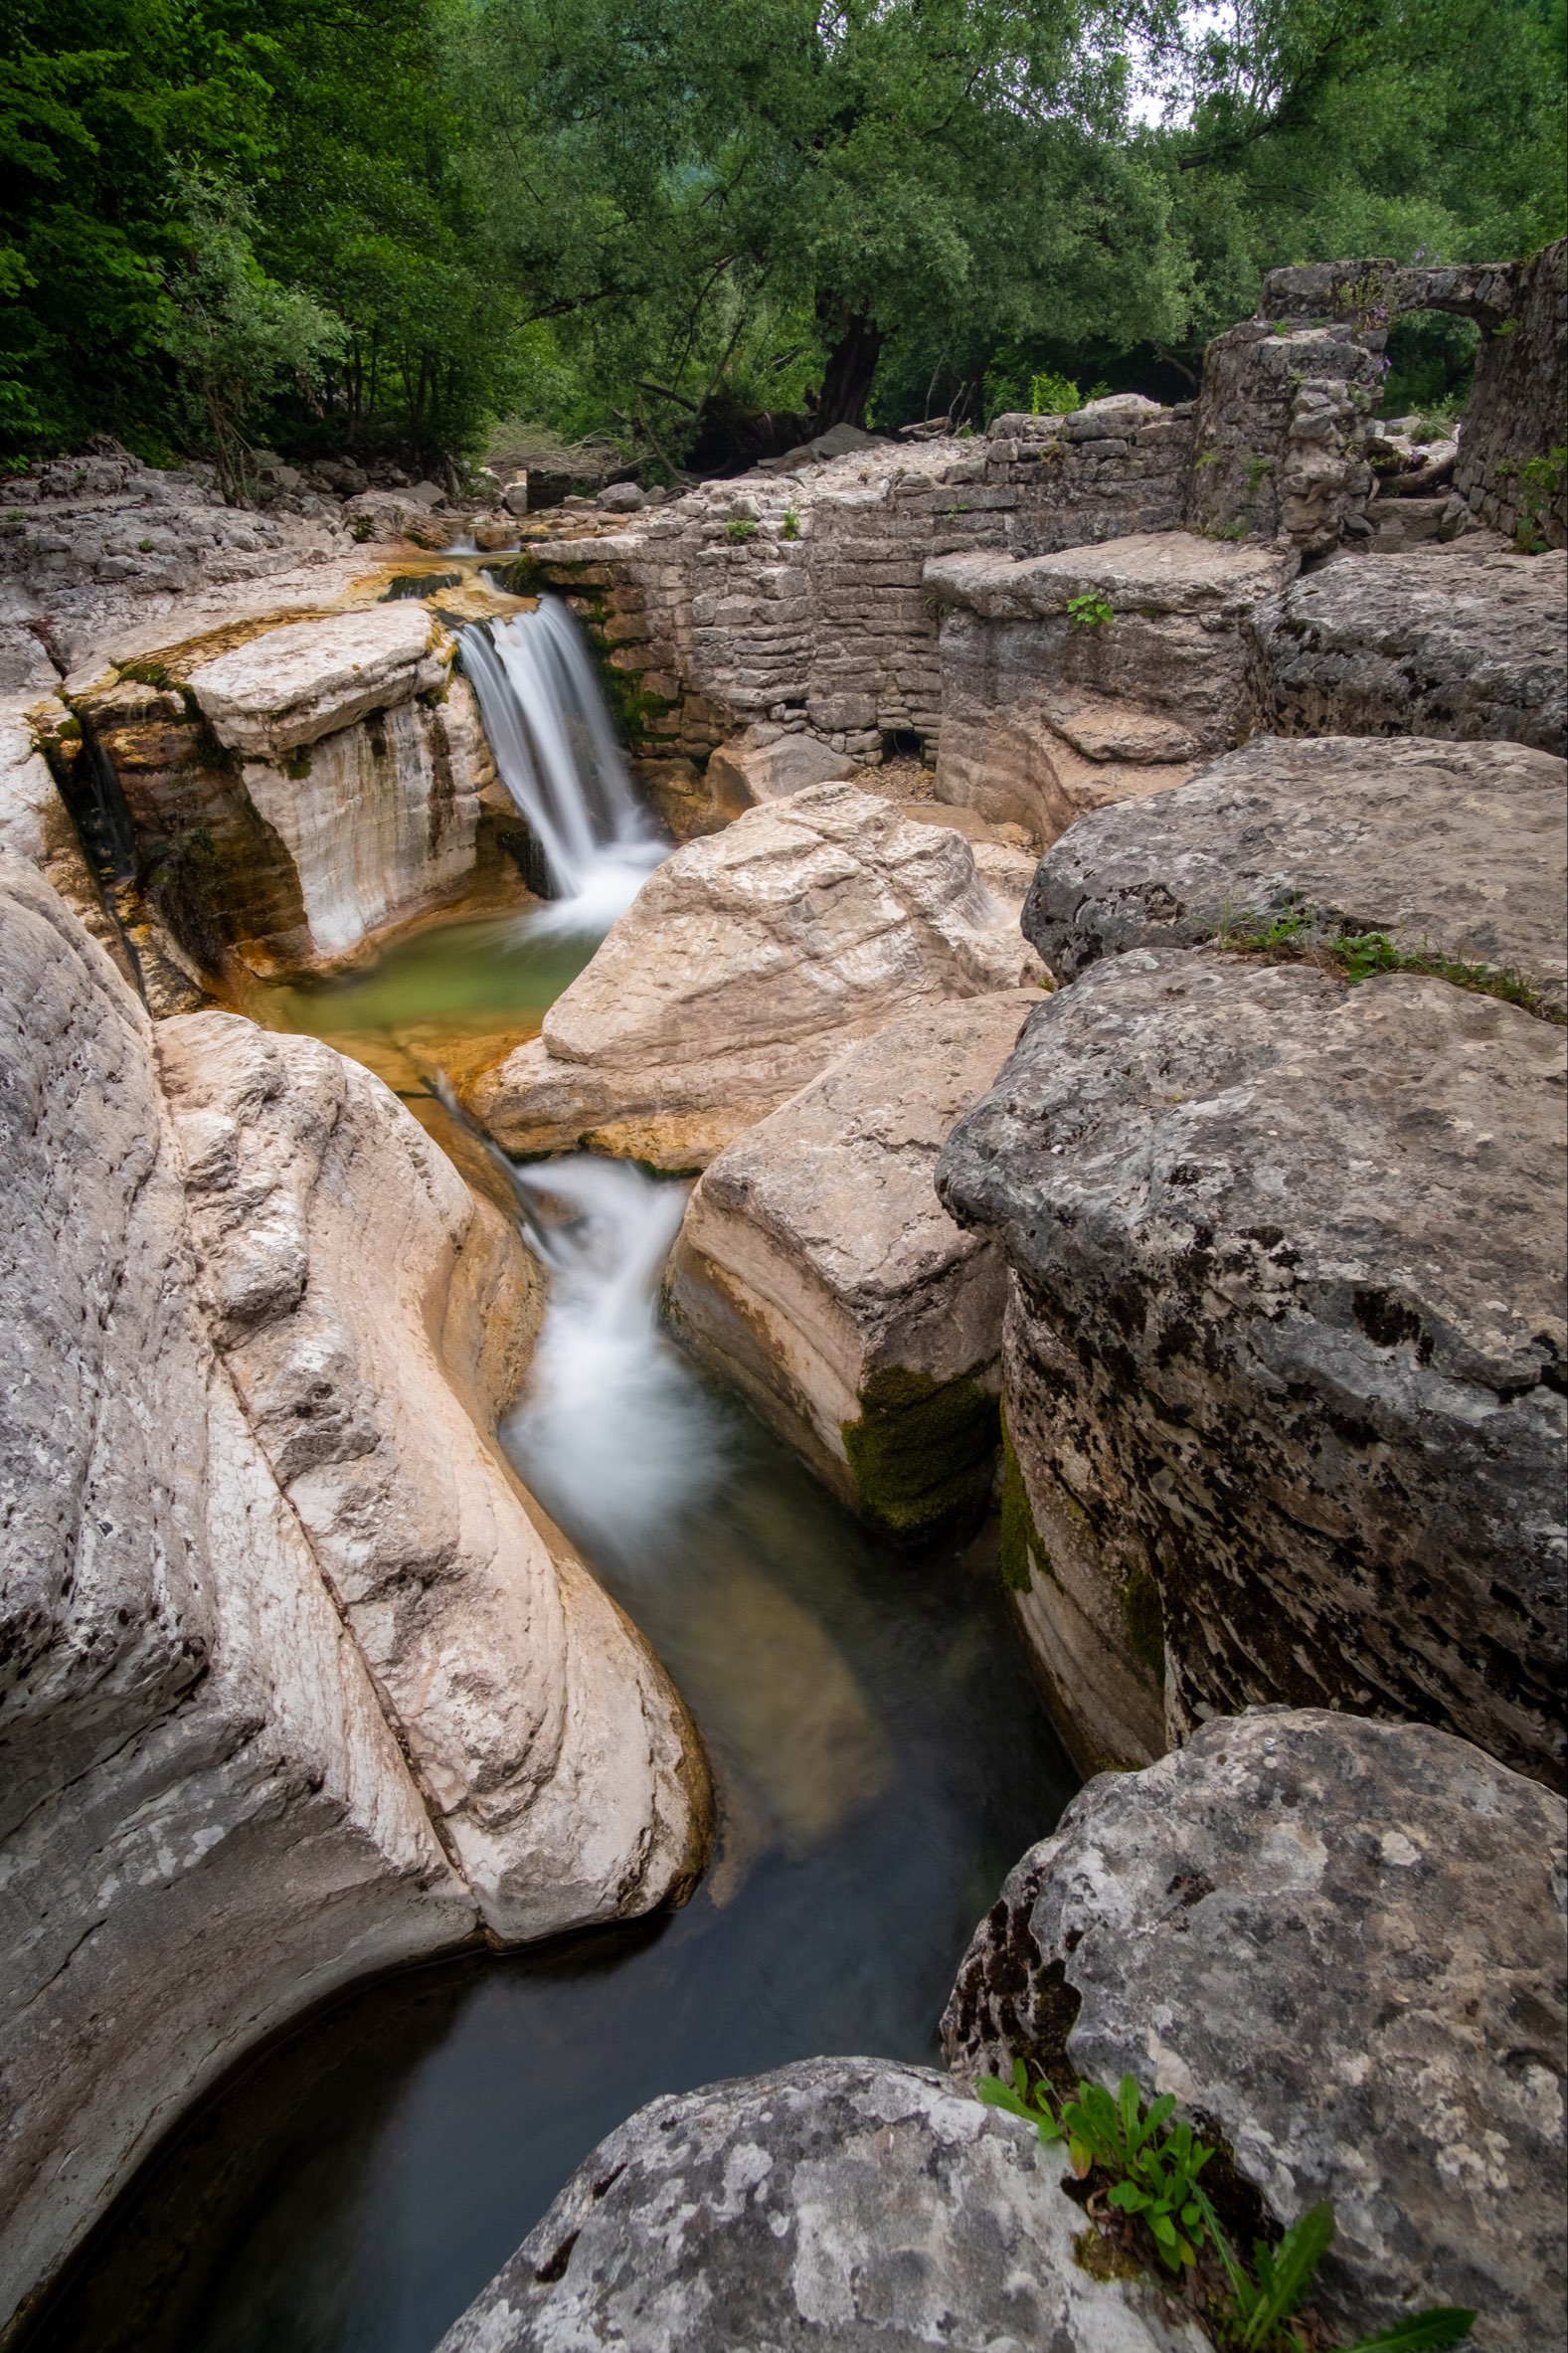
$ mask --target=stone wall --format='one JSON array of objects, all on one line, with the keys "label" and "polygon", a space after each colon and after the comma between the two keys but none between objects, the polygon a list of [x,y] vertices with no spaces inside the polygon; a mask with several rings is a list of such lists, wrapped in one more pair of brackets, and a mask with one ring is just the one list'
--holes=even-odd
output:
[{"label": "stone wall", "polygon": [[[1519,271],[1511,331],[1486,333],[1479,357],[1470,412],[1455,474],[1455,487],[1481,522],[1512,535],[1531,520],[1530,542],[1540,537],[1556,548],[1568,544],[1568,459],[1550,465],[1549,453],[1568,438],[1568,240],[1560,240]],[[1550,471],[1535,481],[1523,468],[1546,458]]]}]

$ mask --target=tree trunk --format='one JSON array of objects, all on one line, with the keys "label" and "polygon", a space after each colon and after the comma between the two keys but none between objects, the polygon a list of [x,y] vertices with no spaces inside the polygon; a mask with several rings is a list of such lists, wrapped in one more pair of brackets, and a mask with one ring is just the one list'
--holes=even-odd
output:
[{"label": "tree trunk", "polygon": [[866,407],[879,355],[888,338],[864,313],[845,313],[835,306],[818,304],[818,319],[826,331],[837,330],[827,356],[821,389],[811,407],[811,423],[815,434],[842,422],[863,429]]}]

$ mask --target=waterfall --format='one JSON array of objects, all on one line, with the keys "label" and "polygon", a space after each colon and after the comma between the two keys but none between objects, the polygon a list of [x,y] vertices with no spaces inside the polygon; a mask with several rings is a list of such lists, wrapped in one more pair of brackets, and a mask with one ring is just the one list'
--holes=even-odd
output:
[{"label": "waterfall", "polygon": [[462,665],[474,688],[490,748],[502,781],[543,849],[555,897],[530,928],[602,935],[630,901],[647,873],[668,850],[636,800],[585,638],[564,604],[547,596],[534,611],[493,622],[469,624],[461,633]]},{"label": "waterfall", "polygon": [[721,1485],[729,1470],[730,1447],[723,1414],[658,1329],[656,1286],[685,1205],[687,1185],[652,1179],[631,1164],[583,1155],[511,1170],[512,1180],[528,1206],[528,1235],[554,1272],[551,1299],[528,1393],[503,1435],[533,1493],[576,1538],[623,1563],[659,1553]]}]

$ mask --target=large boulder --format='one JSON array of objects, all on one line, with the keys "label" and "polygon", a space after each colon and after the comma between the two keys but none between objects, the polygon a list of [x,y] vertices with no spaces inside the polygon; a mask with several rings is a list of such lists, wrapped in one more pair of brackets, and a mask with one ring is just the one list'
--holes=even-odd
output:
[{"label": "large boulder", "polygon": [[1568,556],[1561,551],[1524,557],[1487,544],[1341,559],[1294,581],[1283,595],[1262,605],[1250,628],[1258,668],[1258,698],[1264,722],[1284,734],[1417,735],[1455,739],[1506,739],[1562,755],[1568,752],[1568,698],[1562,654],[1562,615],[1568,600]]},{"label": "large boulder", "polygon": [[546,2348],[615,2344],[643,2353],[808,2353],[831,2344],[847,2353],[1206,2353],[1208,2339],[1142,2280],[1096,2276],[1079,2258],[1099,2237],[1057,2185],[1063,2166],[1026,2125],[998,2114],[931,2071],[866,2059],[812,2059],[765,2076],[652,2101],[600,2144],[506,2266],[442,2339],[437,2353],[545,2353]]},{"label": "large boulder", "polygon": [[647,1651],[515,1488],[488,1435],[518,1385],[538,1282],[511,1226],[474,1196],[382,1085],[312,1040],[269,1038],[230,1015],[151,1023],[107,959],[39,876],[9,865],[0,878],[0,1063],[11,1212],[0,1275],[0,1475],[6,1535],[0,1558],[0,2308],[9,2311],[47,2278],[185,2105],[252,2045],[351,1978],[486,1935],[507,1940],[647,1909],[690,1883],[703,1819],[703,1767],[683,1712]]},{"label": "large boulder", "polygon": [[1403,952],[1434,955],[1514,973],[1533,991],[1561,1006],[1568,970],[1568,762],[1518,745],[1336,737],[1314,740],[1261,738],[1217,761],[1189,783],[1136,806],[1113,806],[1085,816],[1041,861],[1024,910],[1024,930],[1059,981],[1068,981],[1100,958],[1135,946],[1190,945],[1229,935],[1256,935],[1282,919],[1304,923],[1303,946],[1346,934],[1383,933]]},{"label": "large boulder", "polygon": [[85,830],[108,827],[107,851],[122,873],[138,875],[140,908],[169,926],[196,967],[244,987],[249,976],[328,971],[355,957],[380,930],[450,898],[474,876],[481,793],[493,772],[470,686],[449,674],[452,641],[421,603],[400,602],[257,629],[215,655],[210,640],[129,664],[75,696],[73,718],[49,744],[57,776]]},{"label": "large boulder", "polygon": [[1437,980],[1392,974],[1353,988],[1315,968],[1262,966],[1201,951],[1134,950],[1095,968],[1032,1014],[990,1093],[960,1122],[939,1168],[938,1188],[954,1214],[999,1241],[1013,1276],[1004,1344],[1004,1405],[1014,1464],[1007,1566],[1062,1719],[1084,1762],[1140,1760],[1206,1717],[1265,1700],[1369,1709],[1441,1722],[1532,1775],[1562,1781],[1564,1365],[1562,1030],[1520,1008]]},{"label": "large boulder", "polygon": [[979,1512],[991,1484],[1005,1271],[992,1247],[956,1226],[937,1200],[932,1181],[938,1155],[958,1117],[988,1087],[1038,994],[1031,990],[948,1002],[889,1024],[720,1153],[695,1186],[671,1260],[665,1298],[694,1355],[736,1382],[836,1493],[896,1541],[928,1538]]},{"label": "large boulder", "polygon": [[1014,2059],[1115,2084],[1131,2072],[1148,2097],[1166,2091],[1218,2131],[1282,2223],[1331,2199],[1338,2227],[1313,2295],[1348,2336],[1435,2302],[1476,2308],[1476,2343],[1487,2353],[1531,2353],[1560,2340],[1565,2287],[1562,2232],[1565,1814],[1562,1800],[1442,1730],[1317,1712],[1257,1711],[1206,1725],[1187,1746],[1140,1773],[1101,1775],[1074,1800],[1055,1834],[1025,1855],[974,1937],[943,2026],[949,2059],[961,2074],[1010,2073]]},{"label": "large boulder", "polygon": [[586,1145],[675,1169],[698,1167],[820,1071],[847,1046],[915,1007],[1015,988],[1038,969],[1008,915],[979,881],[970,845],[954,829],[908,822],[891,805],[843,783],[819,785],[746,814],[723,833],[686,844],[654,871],[587,967],[549,1009],[541,1035],[469,1084],[468,1106],[507,1150],[538,1153]]},{"label": "large boulder", "polygon": [[1183,783],[1200,760],[1229,748],[1243,731],[1249,696],[1244,622],[1259,600],[1278,594],[1296,561],[1279,551],[1167,530],[1017,561],[1001,553],[959,553],[927,563],[924,584],[943,609],[940,639],[944,705],[937,791],[993,818],[1020,820],[1048,844],[1086,811]]},{"label": "large boulder", "polygon": [[708,781],[723,807],[738,811],[765,802],[785,798],[809,786],[848,778],[853,763],[818,738],[805,732],[787,732],[768,726],[754,726],[715,750],[708,763]]}]

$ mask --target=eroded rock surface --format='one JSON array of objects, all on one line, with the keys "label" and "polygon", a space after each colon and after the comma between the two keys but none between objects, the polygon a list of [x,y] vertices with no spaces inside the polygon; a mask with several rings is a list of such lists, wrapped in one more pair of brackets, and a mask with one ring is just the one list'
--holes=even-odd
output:
[{"label": "eroded rock surface", "polygon": [[671,1261],[666,1298],[696,1356],[738,1382],[763,1414],[845,1500],[898,1540],[924,1538],[979,1512],[991,1482],[1004,1277],[998,1255],[946,1216],[932,1185],[937,1157],[956,1120],[989,1085],[1037,995],[1030,990],[948,1003],[892,1023],[845,1056],[713,1161],[694,1190]]},{"label": "eroded rock surface", "polygon": [[1532,2353],[1558,2339],[1565,2289],[1562,2240],[1564,1802],[1466,1743],[1426,1725],[1372,1722],[1319,1711],[1260,1710],[1203,1726],[1190,1743],[1142,1772],[1098,1777],[1014,1871],[966,1956],[943,2027],[949,2060],[962,2074],[1009,2073],[1015,2056],[1060,2063],[1065,2048],[1072,2069],[1113,2088],[1124,2073],[1211,2120],[1283,2222],[1329,2198],[1338,2224],[1315,2296],[1348,2334],[1388,2324],[1426,2302],[1476,2308],[1475,2342],[1489,2353]]},{"label": "eroded rock surface", "polygon": [[589,1145],[673,1168],[697,1167],[815,1075],[844,1048],[914,1006],[1014,989],[1037,969],[1006,914],[979,881],[971,848],[956,830],[908,822],[893,807],[846,784],[825,784],[747,813],[722,834],[687,844],[656,868],[589,965],[546,1014],[542,1035],[481,1076],[467,1092],[470,1109],[508,1150],[539,1152]]},{"label": "eroded rock surface", "polygon": [[1285,734],[1418,735],[1454,739],[1507,739],[1560,755],[1568,753],[1568,687],[1565,683],[1562,616],[1568,601],[1568,556],[1560,550],[1533,557],[1487,548],[1451,547],[1337,561],[1293,582],[1282,597],[1262,605],[1251,627],[1258,665],[1258,701],[1266,724]]},{"label": "eroded rock surface", "polygon": [[1161,1675],[1166,1735],[1256,1701],[1341,1705],[1441,1722],[1539,1778],[1562,1780],[1563,1031],[1515,1007],[1433,980],[1389,975],[1355,988],[1304,967],[1265,967],[1198,952],[1134,950],[1089,973],[1033,1013],[990,1093],[959,1124],[939,1168],[939,1190],[956,1215],[998,1239],[1014,1276],[1004,1348],[1005,1410],[1023,1489],[1013,1518],[1015,1572],[1041,1661],[1084,1761],[1135,1761],[1158,1747]]},{"label": "eroded rock surface", "polygon": [[1180,788],[1134,806],[1118,805],[1086,815],[1041,861],[1024,910],[1025,931],[1059,981],[1068,981],[1100,958],[1132,947],[1193,944],[1295,918],[1311,918],[1308,935],[1384,933],[1403,951],[1433,953],[1517,974],[1546,998],[1561,1004],[1568,976],[1568,763],[1522,746],[1336,737],[1314,740],[1257,738]]},{"label": "eroded rock surface", "polygon": [[542,2353],[547,2349],[618,2343],[641,2353],[801,2353],[830,2344],[851,2353],[914,2353],[924,2347],[990,2353],[1205,2353],[1207,2340],[1141,2281],[1098,2280],[1076,2262],[1075,2245],[1088,2229],[1082,2211],[1056,2188],[1063,2160],[1042,2148],[1030,2127],[989,2109],[932,2072],[874,2060],[825,2059],[652,2102],[602,2142],[496,2279],[443,2338],[438,2353]]},{"label": "eroded rock surface", "polygon": [[445,688],[451,655],[450,644],[422,603],[402,601],[272,629],[189,670],[186,681],[218,739],[235,752],[254,757],[277,756],[299,749],[370,714]]},{"label": "eroded rock surface", "polygon": [[0,1272],[5,1529],[0,1693],[0,2009],[8,2021],[0,2079],[0,2305],[10,2311],[73,2246],[183,2106],[254,2042],[351,1978],[490,1931],[506,1938],[645,1909],[681,1885],[693,1865],[705,1791],[684,1714],[648,1654],[554,1534],[537,1526],[483,1434],[516,1388],[532,1279],[524,1252],[378,1082],[312,1040],[268,1037],[229,1015],[152,1025],[111,965],[42,878],[8,864],[0,929],[3,1102],[12,1210]]},{"label": "eroded rock surface", "polygon": [[1111,802],[1144,797],[1185,781],[1200,760],[1232,746],[1243,726],[1248,696],[1244,620],[1258,600],[1278,593],[1296,560],[1272,547],[1238,546],[1170,530],[1019,561],[983,552],[943,557],[927,566],[926,585],[946,608],[941,631],[944,719],[937,778],[940,796],[995,818],[1022,821],[1046,844],[1054,840],[1082,814]]}]

